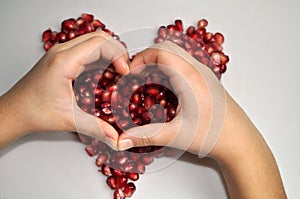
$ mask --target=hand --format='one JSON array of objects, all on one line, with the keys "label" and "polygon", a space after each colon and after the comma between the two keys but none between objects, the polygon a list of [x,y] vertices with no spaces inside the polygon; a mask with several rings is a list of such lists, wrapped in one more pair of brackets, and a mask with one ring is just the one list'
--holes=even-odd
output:
[{"label": "hand", "polygon": [[[71,41],[53,46],[32,69],[13,88],[0,98],[0,125],[3,133],[0,134],[0,145],[8,142],[16,137],[20,137],[31,132],[54,131],[75,131],[87,134],[104,141],[108,140],[108,144],[115,146],[117,145],[118,134],[112,126],[102,120],[82,111],[77,105],[72,88],[72,81],[77,78],[80,73],[86,69],[86,65],[101,59],[112,62],[117,71],[121,74],[125,74],[129,72],[128,65],[127,65],[129,58],[127,51],[122,45],[107,34],[102,31],[98,31],[81,36]],[[14,133],[9,133],[9,128],[12,132],[12,127],[17,128]],[[9,127],[5,128],[7,124],[11,124]]]},{"label": "hand", "polygon": [[138,73],[142,71],[146,64],[157,64],[160,69],[168,76],[171,84],[179,100],[179,107],[175,118],[170,122],[163,124],[151,124],[133,128],[128,130],[120,136],[119,145],[119,149],[126,149],[135,146],[155,145],[170,146],[204,156],[212,149],[218,138],[221,132],[225,116],[226,97],[224,89],[211,70],[197,61],[181,48],[171,42],[167,41],[154,46],[136,55],[130,66],[131,73]]}]

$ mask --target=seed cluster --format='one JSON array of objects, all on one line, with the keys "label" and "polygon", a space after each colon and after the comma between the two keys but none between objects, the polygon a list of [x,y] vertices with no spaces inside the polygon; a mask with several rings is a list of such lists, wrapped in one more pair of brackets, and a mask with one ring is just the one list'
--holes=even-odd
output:
[{"label": "seed cluster", "polygon": [[[102,119],[110,124],[116,129],[119,134],[130,128],[151,123],[162,123],[171,121],[176,115],[178,100],[170,85],[168,77],[158,69],[156,65],[147,66],[145,70],[139,75],[132,75],[122,76],[116,72],[113,66],[110,65],[106,68],[99,68],[84,72],[77,78],[73,84],[74,93],[78,104],[81,109]],[[115,151],[105,144],[91,137],[79,133],[80,140],[85,144],[85,150],[90,156],[95,157],[95,163],[99,168],[99,172],[107,177],[107,185],[114,191],[113,195],[114,199],[122,199],[132,196],[136,189],[133,182],[139,179],[140,175],[144,173],[147,165],[151,164],[155,158],[159,158],[165,156],[170,157],[174,156],[176,152],[171,148],[158,146],[136,147],[123,152]],[[198,22],[197,27],[189,26],[184,34],[183,24],[181,20],[175,20],[175,23],[167,26],[161,26],[158,30],[158,36],[154,39],[154,43],[159,43],[166,40],[169,40],[177,44],[184,49],[200,62],[209,67],[220,80],[222,73],[226,72],[226,65],[230,58],[222,52],[222,45],[224,41],[224,36],[220,33],[213,34],[205,30],[208,24],[207,20],[203,19]],[[43,46],[46,51],[57,43],[62,43],[73,39],[81,35],[94,31],[99,28],[106,32],[122,43],[126,48],[126,44],[116,35],[111,31],[98,19],[94,19],[93,15],[84,13],[77,19],[72,18],[64,20],[61,24],[61,31],[59,32],[48,29],[44,31],[42,36]]]}]

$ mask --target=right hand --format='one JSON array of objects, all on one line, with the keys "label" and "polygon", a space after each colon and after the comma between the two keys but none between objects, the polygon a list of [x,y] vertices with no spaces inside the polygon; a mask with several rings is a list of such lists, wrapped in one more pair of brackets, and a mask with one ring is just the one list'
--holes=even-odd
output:
[{"label": "right hand", "polygon": [[160,69],[167,75],[174,90],[178,96],[179,106],[177,114],[173,120],[167,123],[162,124],[156,123],[146,125],[132,128],[126,131],[119,138],[119,149],[124,150],[132,147],[152,145],[167,146],[189,151],[189,152],[203,156],[207,155],[216,142],[222,130],[225,115],[226,93],[223,87],[210,69],[197,61],[181,48],[169,41],[165,41],[141,52],[137,54],[130,65],[131,73],[138,73],[142,71],[147,64],[157,64]]}]

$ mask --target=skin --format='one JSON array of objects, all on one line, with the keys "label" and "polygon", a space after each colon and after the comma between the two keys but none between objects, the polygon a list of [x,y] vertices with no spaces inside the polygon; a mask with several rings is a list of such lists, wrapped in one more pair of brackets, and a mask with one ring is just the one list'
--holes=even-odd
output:
[{"label": "skin", "polygon": [[128,63],[129,57],[125,48],[118,42],[102,31],[98,31],[93,33],[81,36],[69,42],[53,46],[39,61],[18,83],[0,98],[0,125],[1,129],[0,138],[0,148],[23,136],[33,132],[46,132],[69,131],[73,132],[78,131],[95,137],[103,141],[116,148],[118,138],[118,134],[112,126],[100,119],[86,113],[81,110],[74,101],[74,95],[72,87],[72,81],[84,70],[89,70],[86,65],[97,60],[111,61],[119,73],[124,74],[128,73]]},{"label": "skin", "polygon": [[[147,131],[153,129],[155,124],[151,124],[146,127],[142,127],[144,131],[144,135],[136,134],[142,129],[136,128],[130,129],[120,136],[109,124],[82,111],[74,104],[74,95],[72,89],[72,81],[85,69],[84,65],[91,63],[100,58],[112,61],[117,71],[122,74],[127,74],[129,70],[128,65],[128,54],[122,47],[112,41],[110,37],[101,31],[81,36],[69,42],[54,46],[41,59],[17,84],[6,93],[0,97],[0,149],[18,139],[33,132],[44,132],[77,131],[78,129],[107,143],[112,147],[122,150],[135,146],[156,145],[167,145],[181,149],[185,149],[192,154],[199,154],[205,135],[208,130],[211,115],[211,110],[208,89],[205,85],[205,78],[194,71],[196,66],[174,53],[157,48],[144,50],[138,54],[130,65],[130,70],[136,73],[142,70],[143,65],[149,63],[157,63],[171,66],[180,71],[181,76],[189,82],[197,103],[206,108],[200,108],[202,120],[193,121],[193,115],[188,115],[189,105],[188,100],[184,98],[184,88],[171,79],[176,79],[176,75],[168,70],[164,72],[170,76],[172,86],[178,91],[181,103],[179,112],[173,121],[167,124],[155,135],[148,135]],[[224,119],[224,124],[220,130],[220,136],[207,156],[217,160],[224,176],[229,194],[231,199],[260,199],[264,198],[281,199],[287,198],[284,189],[278,168],[272,152],[259,132],[242,109],[226,91],[226,115]],[[191,143],[181,141],[175,137],[180,137],[180,131],[174,134],[174,130],[188,122],[193,122],[197,126],[194,137]],[[75,114],[89,124],[76,122]],[[196,75],[191,76],[191,72]]]}]

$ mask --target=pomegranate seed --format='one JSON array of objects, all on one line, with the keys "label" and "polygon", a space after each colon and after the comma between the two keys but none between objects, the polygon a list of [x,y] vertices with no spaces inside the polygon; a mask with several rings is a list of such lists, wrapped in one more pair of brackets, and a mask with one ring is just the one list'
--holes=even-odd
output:
[{"label": "pomegranate seed", "polygon": [[74,39],[76,36],[75,32],[73,31],[69,31],[67,35],[67,39],[70,40]]},{"label": "pomegranate seed", "polygon": [[110,176],[109,176],[106,181],[108,185],[111,189],[117,189],[117,181],[116,177]]},{"label": "pomegranate seed", "polygon": [[166,148],[164,154],[166,157],[174,157],[176,153],[176,151],[174,149],[170,148]]},{"label": "pomegranate seed", "polygon": [[116,176],[120,177],[125,175],[126,174],[122,171],[117,169],[114,169],[112,173],[113,173],[114,176]]},{"label": "pomegranate seed", "polygon": [[94,20],[91,25],[93,26],[95,30],[98,28],[104,29],[105,27],[105,25],[99,20]]},{"label": "pomegranate seed", "polygon": [[60,32],[59,34],[58,32],[57,38],[59,43],[63,43],[67,41],[67,37],[66,33],[62,32]]},{"label": "pomegranate seed", "polygon": [[105,102],[110,102],[111,96],[111,92],[107,91],[103,91],[102,94],[102,101]]},{"label": "pomegranate seed", "polygon": [[198,29],[207,27],[208,23],[209,22],[205,19],[202,19],[198,21]]},{"label": "pomegranate seed", "polygon": [[182,20],[175,20],[175,24],[177,29],[181,32],[183,31],[183,25]]},{"label": "pomegranate seed", "polygon": [[65,20],[61,23],[63,24],[61,25],[63,29],[70,31],[75,30],[76,26],[76,20],[75,19],[73,20],[67,19],[69,20]]},{"label": "pomegranate seed", "polygon": [[114,199],[125,199],[126,198],[124,192],[120,189],[118,189],[114,191]]},{"label": "pomegranate seed", "polygon": [[142,157],[142,162],[146,165],[151,165],[149,164],[153,163],[154,159],[152,156],[148,155],[149,156],[146,155]]},{"label": "pomegranate seed", "polygon": [[175,32],[180,30],[176,27],[177,26],[170,24],[172,25],[168,25],[167,28],[167,32],[169,35],[173,35],[174,33]]},{"label": "pomegranate seed", "polygon": [[215,41],[220,45],[224,43],[224,36],[220,33],[218,32],[213,35],[215,36],[213,36]]},{"label": "pomegranate seed", "polygon": [[50,29],[48,29],[44,31],[42,36],[42,40],[43,42],[47,42],[50,41],[52,33],[52,30]]},{"label": "pomegranate seed", "polygon": [[147,94],[152,95],[158,95],[159,94],[159,90],[155,87],[151,87],[146,90]]},{"label": "pomegranate seed", "polygon": [[144,166],[143,162],[138,162],[136,165],[136,169],[135,167],[136,173],[142,174],[145,173],[145,164]]},{"label": "pomegranate seed", "polygon": [[100,153],[97,158],[96,161],[96,165],[99,167],[103,166],[107,161],[108,159],[108,155],[105,153]]},{"label": "pomegranate seed", "polygon": [[117,188],[124,188],[127,183],[128,180],[127,177],[123,176],[118,177],[116,178],[117,182]]},{"label": "pomegranate seed", "polygon": [[85,21],[85,22],[82,23],[79,27],[79,29],[83,31],[85,33],[89,33],[93,31],[93,28],[91,24]]},{"label": "pomegranate seed", "polygon": [[227,63],[228,61],[229,63],[229,57],[227,55],[221,54],[221,58],[220,56],[221,62],[223,65]]},{"label": "pomegranate seed", "polygon": [[196,31],[201,35],[205,35],[206,33],[206,29],[204,28],[200,28]]},{"label": "pomegranate seed", "polygon": [[209,32],[207,32],[204,36],[203,38],[204,42],[208,43],[209,42],[213,39],[213,34]]},{"label": "pomegranate seed", "polygon": [[220,73],[225,73],[227,69],[226,65],[222,65],[218,68],[220,68]]},{"label": "pomegranate seed", "polygon": [[188,27],[187,31],[186,29],[186,34],[189,36],[193,35],[195,32],[195,27],[193,26],[189,26],[191,27]]},{"label": "pomegranate seed", "polygon": [[133,185],[135,184],[131,182],[127,184],[124,188],[124,193],[126,197],[131,197],[135,191],[136,189],[135,185]]},{"label": "pomegranate seed", "polygon": [[92,146],[86,146],[85,149],[89,156],[93,156],[97,155],[98,152],[96,148]]},{"label": "pomegranate seed", "polygon": [[220,65],[221,63],[221,56],[219,52],[216,52],[212,53],[211,57],[211,61],[212,61],[214,65]]},{"label": "pomegranate seed", "polygon": [[133,181],[137,181],[139,178],[139,174],[137,173],[127,173],[127,177],[131,180]]},{"label": "pomegranate seed", "polygon": [[163,41],[166,37],[167,39],[167,30],[165,26],[161,26],[158,31],[158,35],[160,39],[161,38]]},{"label": "pomegranate seed", "polygon": [[102,174],[104,174],[106,176],[112,176],[112,172],[110,167],[106,165],[103,165],[101,169]]},{"label": "pomegranate seed", "polygon": [[46,51],[47,51],[54,45],[52,43],[48,41],[49,42],[45,42],[43,46],[45,50]]},{"label": "pomegranate seed", "polygon": [[84,13],[83,12],[82,16],[81,16],[84,21],[88,22],[92,22],[94,20],[94,16],[90,14]]}]

